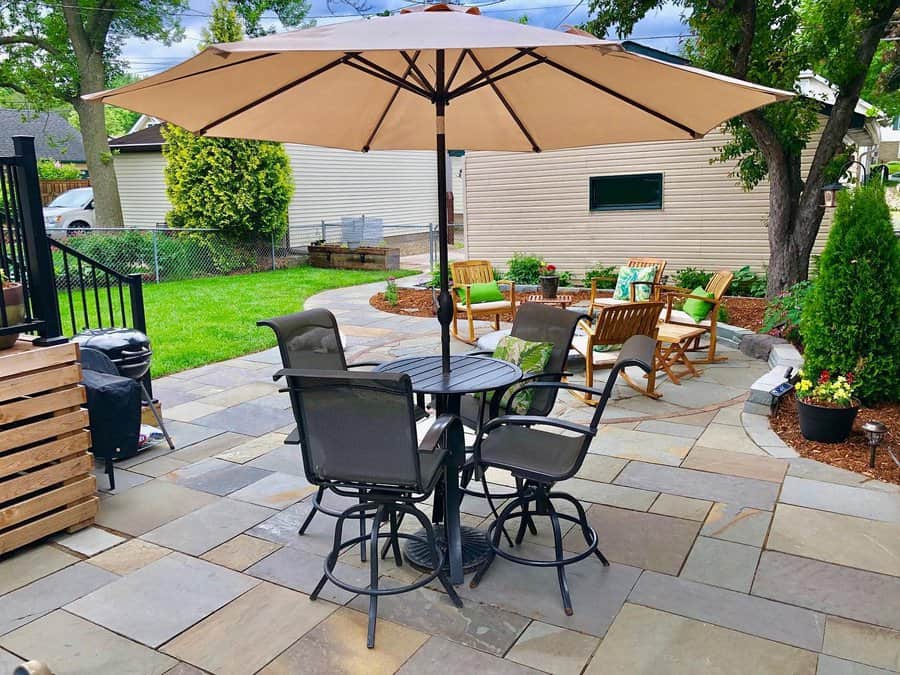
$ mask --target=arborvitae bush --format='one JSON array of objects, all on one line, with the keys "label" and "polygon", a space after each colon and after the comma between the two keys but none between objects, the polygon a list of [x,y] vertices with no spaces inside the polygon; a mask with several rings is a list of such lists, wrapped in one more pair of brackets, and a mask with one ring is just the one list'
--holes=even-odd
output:
[{"label": "arborvitae bush", "polygon": [[854,373],[859,384],[856,393],[865,403],[900,400],[900,244],[894,234],[883,186],[875,182],[840,194],[830,234],[819,263],[819,274],[803,311],[801,329],[805,346],[804,369],[814,377],[823,369],[837,374]]}]

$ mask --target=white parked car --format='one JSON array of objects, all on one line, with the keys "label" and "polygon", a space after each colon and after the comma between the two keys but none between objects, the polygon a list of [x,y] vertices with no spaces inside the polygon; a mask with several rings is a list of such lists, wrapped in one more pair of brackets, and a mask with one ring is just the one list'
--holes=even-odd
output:
[{"label": "white parked car", "polygon": [[47,229],[64,229],[68,232],[75,232],[93,227],[95,214],[92,188],[78,188],[61,193],[42,210]]}]

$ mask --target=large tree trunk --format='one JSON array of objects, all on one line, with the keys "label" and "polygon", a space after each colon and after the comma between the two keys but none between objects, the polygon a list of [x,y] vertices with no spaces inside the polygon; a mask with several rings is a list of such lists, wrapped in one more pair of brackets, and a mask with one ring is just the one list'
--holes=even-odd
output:
[{"label": "large tree trunk", "polygon": [[86,161],[94,192],[95,222],[96,227],[124,227],[117,181],[106,132],[103,104],[78,100],[73,102],[78,115],[86,156]]}]

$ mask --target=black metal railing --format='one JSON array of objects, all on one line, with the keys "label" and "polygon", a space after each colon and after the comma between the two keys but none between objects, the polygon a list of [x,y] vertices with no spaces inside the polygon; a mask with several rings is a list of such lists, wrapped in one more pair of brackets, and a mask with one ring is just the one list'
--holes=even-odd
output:
[{"label": "black metal railing", "polygon": [[0,274],[3,278],[4,291],[0,295],[0,335],[28,332],[39,334],[35,344],[51,344],[62,340],[48,248],[46,242],[33,137],[13,136],[15,154],[11,157],[0,157],[0,257]]},{"label": "black metal railing", "polygon": [[61,242],[47,237],[51,249],[56,287],[59,293],[60,317],[65,333],[72,335],[89,328],[130,327],[146,333],[142,280],[141,273],[123,274],[97,261]]},{"label": "black metal railing", "polygon": [[140,274],[123,274],[50,237],[45,228],[33,137],[13,136],[14,153],[13,157],[0,157],[0,271],[8,282],[16,286],[16,291],[0,293],[0,336],[15,333],[37,333],[36,345],[47,345],[66,341],[67,337],[88,328],[131,327],[146,333],[142,282]]}]

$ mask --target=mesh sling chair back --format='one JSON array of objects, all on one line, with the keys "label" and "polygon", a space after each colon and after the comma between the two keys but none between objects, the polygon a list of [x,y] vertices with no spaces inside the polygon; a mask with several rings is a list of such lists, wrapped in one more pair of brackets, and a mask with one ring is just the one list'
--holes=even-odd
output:
[{"label": "mesh sling chair back", "polygon": [[[447,429],[460,421],[450,414],[439,417],[419,444],[417,440],[415,406],[409,377],[404,374],[306,371],[289,369],[283,371],[294,400],[306,476],[311,483],[328,488],[344,496],[359,497],[360,503],[349,507],[337,516],[332,549],[325,561],[324,573],[310,597],[315,600],[328,580],[347,591],[370,596],[367,647],[374,647],[378,597],[406,592],[421,587],[437,578],[458,608],[462,604],[443,570],[444,553],[437,545],[431,523],[414,505],[427,498],[443,475],[446,452],[440,442]],[[433,571],[410,585],[380,589],[378,575],[378,539],[387,539],[394,552],[395,563],[402,566],[399,539],[410,539],[425,544],[432,553]],[[369,540],[370,584],[365,588],[354,586],[334,574],[335,565],[342,550]],[[371,532],[343,541],[344,520],[366,514],[373,518]],[[414,517],[425,530],[425,537],[399,532],[399,520],[404,514]],[[387,532],[379,530],[382,523],[390,525]]]},{"label": "mesh sling chair back", "polygon": [[[478,472],[493,467],[509,471],[522,482],[517,496],[508,502],[487,530],[493,554],[476,573],[471,583],[473,588],[478,585],[497,554],[513,562],[532,566],[556,568],[565,614],[574,613],[564,567],[595,554],[605,566],[608,562],[599,549],[597,534],[589,524],[584,508],[576,498],[566,493],[553,490],[554,484],[575,476],[584,460],[618,376],[626,367],[635,366],[649,372],[654,360],[655,340],[647,336],[638,335],[629,338],[623,346],[602,392],[579,385],[557,382],[532,382],[523,384],[520,388],[561,388],[599,395],[599,400],[590,422],[587,426],[560,419],[536,416],[505,415],[485,423],[477,438],[474,448],[474,459]],[[548,517],[553,528],[555,556],[553,560],[539,560],[513,554],[500,546],[501,530],[508,521],[518,519],[519,525],[515,541],[517,545],[523,541],[526,525],[533,516]],[[560,520],[574,523],[581,529],[587,547],[578,554],[564,554]],[[578,517],[556,511],[554,500],[566,502],[574,507]]]}]

